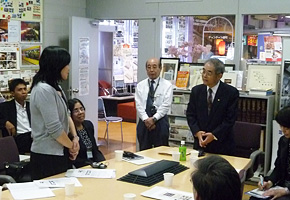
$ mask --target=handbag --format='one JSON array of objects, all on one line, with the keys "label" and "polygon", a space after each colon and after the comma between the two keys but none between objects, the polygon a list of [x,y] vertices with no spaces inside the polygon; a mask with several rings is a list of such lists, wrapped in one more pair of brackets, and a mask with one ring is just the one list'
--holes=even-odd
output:
[{"label": "handbag", "polygon": [[6,162],[5,161],[4,166],[6,174],[12,177],[13,177],[16,182],[24,182],[31,181],[30,170],[30,162],[21,161],[19,162],[11,162],[13,163]]}]

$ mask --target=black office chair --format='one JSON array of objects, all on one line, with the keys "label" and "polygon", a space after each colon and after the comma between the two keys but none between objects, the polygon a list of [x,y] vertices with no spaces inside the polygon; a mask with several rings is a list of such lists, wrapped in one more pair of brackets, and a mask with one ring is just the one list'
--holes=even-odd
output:
[{"label": "black office chair", "polygon": [[[15,141],[13,137],[12,136],[8,136],[6,137],[0,138],[0,153],[1,151],[0,155],[0,175],[10,175],[18,182],[26,182],[31,181],[30,169],[29,162],[20,162],[18,149]],[[10,164],[11,168],[6,168]],[[7,174],[8,170],[11,174]],[[13,168],[11,167],[14,166]]]},{"label": "black office chair", "polygon": [[0,186],[3,186],[4,184],[11,183],[16,183],[16,182],[11,176],[7,175],[0,175]]},{"label": "black office chair", "polygon": [[245,176],[244,179],[247,180],[253,177],[255,171],[257,170],[260,163],[260,156],[263,156],[264,154],[265,153],[260,150],[259,151],[260,146],[261,128],[262,127],[258,124],[250,123],[246,122],[242,122],[236,121],[235,125],[234,126],[234,136],[236,145],[236,149],[235,156],[247,158],[251,158],[251,165],[247,171]]}]

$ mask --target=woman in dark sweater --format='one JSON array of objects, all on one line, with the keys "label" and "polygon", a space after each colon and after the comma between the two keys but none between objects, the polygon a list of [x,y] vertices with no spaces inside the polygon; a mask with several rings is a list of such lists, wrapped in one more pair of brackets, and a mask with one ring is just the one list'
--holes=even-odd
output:
[{"label": "woman in dark sweater", "polygon": [[91,121],[87,120],[85,120],[85,108],[82,102],[78,99],[74,98],[75,99],[70,99],[68,102],[68,106],[71,113],[71,116],[74,123],[80,140],[79,141],[80,148],[79,153],[76,159],[73,164],[74,164],[74,166],[78,168],[87,165],[91,164],[93,162],[100,162],[105,160],[105,158],[101,152],[98,148],[94,135],[94,127]]}]

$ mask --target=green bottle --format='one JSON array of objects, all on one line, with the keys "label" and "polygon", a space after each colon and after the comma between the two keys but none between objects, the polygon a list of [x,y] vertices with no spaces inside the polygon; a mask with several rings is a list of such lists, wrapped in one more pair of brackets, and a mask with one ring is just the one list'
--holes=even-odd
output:
[{"label": "green bottle", "polygon": [[180,157],[180,161],[186,161],[186,150],[185,141],[181,141],[181,146],[179,147]]}]

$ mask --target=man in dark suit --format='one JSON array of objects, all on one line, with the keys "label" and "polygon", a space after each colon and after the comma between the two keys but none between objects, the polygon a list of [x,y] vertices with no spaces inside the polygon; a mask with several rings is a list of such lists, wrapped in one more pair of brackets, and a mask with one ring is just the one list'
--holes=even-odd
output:
[{"label": "man in dark suit", "polygon": [[194,148],[198,150],[203,150],[207,152],[212,153],[231,155],[234,153],[235,148],[233,130],[233,126],[236,120],[238,107],[237,104],[239,96],[239,93],[237,89],[220,81],[225,70],[224,64],[219,59],[208,59],[205,63],[201,72],[202,76],[203,84],[193,87],[191,93],[186,113],[188,124],[195,140],[194,143]]},{"label": "man in dark suit", "polygon": [[32,141],[31,134],[31,120],[29,104],[26,100],[27,96],[27,86],[26,82],[22,79],[13,79],[9,84],[9,89],[11,94],[14,98],[10,101],[6,102],[0,104],[0,129],[1,127],[3,137],[10,135],[14,137],[20,154],[29,153],[30,151]]}]

